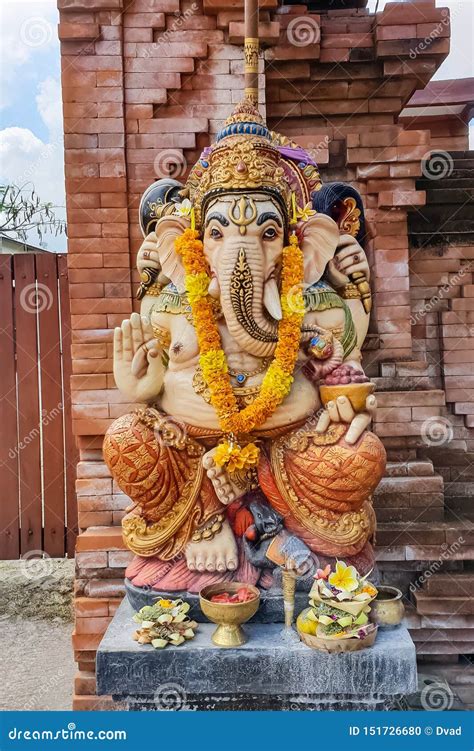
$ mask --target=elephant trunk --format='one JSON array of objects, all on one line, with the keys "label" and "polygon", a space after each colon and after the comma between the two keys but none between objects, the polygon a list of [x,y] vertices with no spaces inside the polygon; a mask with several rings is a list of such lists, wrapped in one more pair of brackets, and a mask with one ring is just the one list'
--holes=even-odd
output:
[{"label": "elephant trunk", "polygon": [[[223,313],[230,333],[244,350],[257,357],[271,357],[274,353],[277,341],[277,318],[281,317],[280,301],[274,297],[278,289],[273,279],[268,282],[269,289],[265,289],[265,275],[261,250],[258,246],[251,246],[242,240],[236,243],[233,254],[229,248],[219,273],[221,284],[221,301]],[[265,315],[264,302],[274,318],[273,322]]]}]

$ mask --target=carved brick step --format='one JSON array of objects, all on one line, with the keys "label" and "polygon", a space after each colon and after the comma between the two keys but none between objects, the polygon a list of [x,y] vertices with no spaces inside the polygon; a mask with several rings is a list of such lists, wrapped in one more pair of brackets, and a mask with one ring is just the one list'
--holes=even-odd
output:
[{"label": "carved brick step", "polygon": [[438,390],[441,385],[441,381],[439,377],[427,376],[394,376],[392,377],[372,377],[371,379],[375,384],[377,392],[392,391],[398,391],[405,392]]},{"label": "carved brick step", "polygon": [[453,228],[446,231],[440,232],[433,231],[429,233],[410,233],[409,238],[410,247],[414,249],[421,248],[429,248],[441,246],[450,246],[459,245],[464,246],[474,244],[474,230],[457,231]]},{"label": "carved brick step", "polygon": [[441,597],[449,595],[462,597],[464,595],[474,592],[474,572],[455,572],[447,574],[436,574],[428,578],[423,586],[423,592],[432,597]]},{"label": "carved brick step", "polygon": [[464,169],[460,169],[458,170],[454,170],[449,178],[440,179],[435,182],[431,179],[420,179],[416,181],[416,190],[437,191],[445,191],[455,189],[472,189],[473,171]]},{"label": "carved brick step", "polygon": [[473,159],[474,161],[474,150],[454,150],[449,152],[451,156],[455,161],[459,159]]},{"label": "carved brick step", "polygon": [[378,521],[386,523],[391,522],[408,521],[419,522],[442,522],[445,518],[445,512],[441,502],[436,507],[427,501],[421,506],[407,507],[399,506],[395,501],[393,506],[383,506],[382,501],[380,504],[374,503],[375,508]]},{"label": "carved brick step", "polygon": [[474,596],[454,597],[431,597],[420,592],[415,593],[416,604],[418,613],[422,615],[440,614],[453,615],[451,614],[464,615],[474,615]]},{"label": "carved brick step", "polygon": [[471,498],[474,506],[474,482],[464,482],[450,482],[446,487],[445,493],[447,497],[451,498],[462,497],[462,498],[467,497]]},{"label": "carved brick step", "polygon": [[407,361],[391,363],[381,363],[380,372],[382,377],[391,377],[395,376],[399,377],[412,376],[419,376],[426,375],[430,376],[436,374],[436,368],[425,360],[414,360],[410,361]]},{"label": "carved brick step", "polygon": [[419,452],[420,457],[433,461],[435,467],[455,467],[461,469],[467,467],[472,468],[474,465],[474,452],[461,452],[452,449],[447,446],[442,446],[444,447],[421,448]]},{"label": "carved brick step", "polygon": [[434,474],[434,470],[433,463],[428,460],[424,461],[392,462],[387,462],[385,477],[394,477],[417,476],[415,477],[429,476]]},{"label": "carved brick step", "polygon": [[[455,655],[469,654],[473,652],[473,638],[469,641],[459,641],[455,640],[443,641],[435,641],[431,638],[426,638],[420,642],[416,642],[414,634],[416,632],[410,632],[415,644],[417,655],[446,655],[450,654]],[[441,634],[444,632],[440,631],[437,633]]]},{"label": "carved brick step", "polygon": [[380,560],[423,560],[427,561],[436,560],[469,560],[474,550],[474,526],[469,520],[463,521],[446,521],[433,523],[415,522],[394,522],[378,524],[376,545],[380,552]]},{"label": "carved brick step", "polygon": [[437,389],[410,391],[403,391],[405,390],[388,390],[377,395],[378,407],[397,407],[410,406],[414,407],[445,406],[445,396],[444,391]]},{"label": "carved brick step", "polygon": [[422,628],[420,629],[410,630],[412,637],[415,642],[421,643],[424,641],[432,641],[444,643],[449,642],[457,642],[460,646],[464,646],[468,645],[472,648],[474,641],[474,629],[456,629],[446,628],[446,631],[442,632],[437,629]]},{"label": "carved brick step", "polygon": [[457,664],[441,666],[437,663],[427,662],[423,665],[423,673],[440,675],[452,686],[470,688],[472,692],[471,697],[471,702],[474,702],[474,667],[464,659]]},{"label": "carved brick step", "polygon": [[468,188],[451,188],[446,190],[442,189],[431,189],[426,191],[426,204],[463,204],[468,203],[468,205],[474,202],[474,187]]},{"label": "carved brick step", "polygon": [[464,156],[455,156],[454,152],[449,154],[453,160],[454,165],[455,169],[460,168],[469,169],[474,171],[474,152],[472,151],[470,152],[466,152]]}]

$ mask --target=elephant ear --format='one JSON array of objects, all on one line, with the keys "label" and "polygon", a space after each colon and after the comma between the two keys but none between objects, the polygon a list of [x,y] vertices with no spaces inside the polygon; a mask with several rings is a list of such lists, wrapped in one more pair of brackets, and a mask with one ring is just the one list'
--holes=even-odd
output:
[{"label": "elephant ear", "polygon": [[181,294],[185,291],[184,277],[185,273],[181,260],[175,249],[175,241],[190,225],[190,221],[185,217],[171,215],[163,217],[157,221],[155,231],[157,238],[157,248],[161,263],[162,273],[174,284]]},{"label": "elephant ear", "polygon": [[300,246],[303,252],[304,258],[304,275],[305,283],[309,285],[313,284],[320,280],[328,263],[334,256],[339,240],[340,235],[338,226],[334,220],[325,214],[318,213],[310,218],[302,224],[300,235]]}]

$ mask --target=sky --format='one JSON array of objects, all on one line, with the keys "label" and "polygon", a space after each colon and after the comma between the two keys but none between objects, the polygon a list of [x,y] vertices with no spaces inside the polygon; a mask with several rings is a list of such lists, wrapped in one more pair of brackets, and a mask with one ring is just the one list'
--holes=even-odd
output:
[{"label": "sky", "polygon": [[[65,212],[59,44],[57,37],[58,14],[55,0],[0,0],[0,180],[21,184],[32,182],[41,198],[60,207],[56,212],[58,216],[65,217]],[[463,78],[474,75],[474,57],[472,39],[474,32],[474,0],[437,0],[437,7],[450,7],[452,23],[451,53],[436,73],[435,79]],[[57,251],[65,251],[66,241],[64,236],[57,238],[47,235],[45,239],[45,247]],[[369,8],[375,9],[377,0],[369,0]],[[474,147],[474,129],[471,128],[471,147]],[[379,11],[388,0],[378,0]],[[31,241],[37,245],[37,236],[31,236]]]}]

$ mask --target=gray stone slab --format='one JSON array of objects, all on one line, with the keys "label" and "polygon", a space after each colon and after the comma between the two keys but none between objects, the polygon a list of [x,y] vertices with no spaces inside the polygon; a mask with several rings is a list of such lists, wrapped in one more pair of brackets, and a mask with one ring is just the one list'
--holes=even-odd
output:
[{"label": "gray stone slab", "polygon": [[373,647],[358,652],[330,655],[309,648],[296,639],[285,638],[282,624],[245,624],[248,642],[239,648],[223,649],[212,645],[211,636],[215,626],[208,623],[200,624],[195,638],[178,647],[167,646],[164,650],[155,650],[149,645],[140,645],[131,638],[137,625],[132,621],[133,609],[128,601],[124,599],[102,640],[97,653],[97,693],[117,696],[151,698],[163,685],[176,684],[188,695],[258,695],[264,697],[283,695],[359,698],[364,701],[413,693],[417,687],[416,659],[415,648],[407,629],[403,626],[386,632],[380,630]]}]

